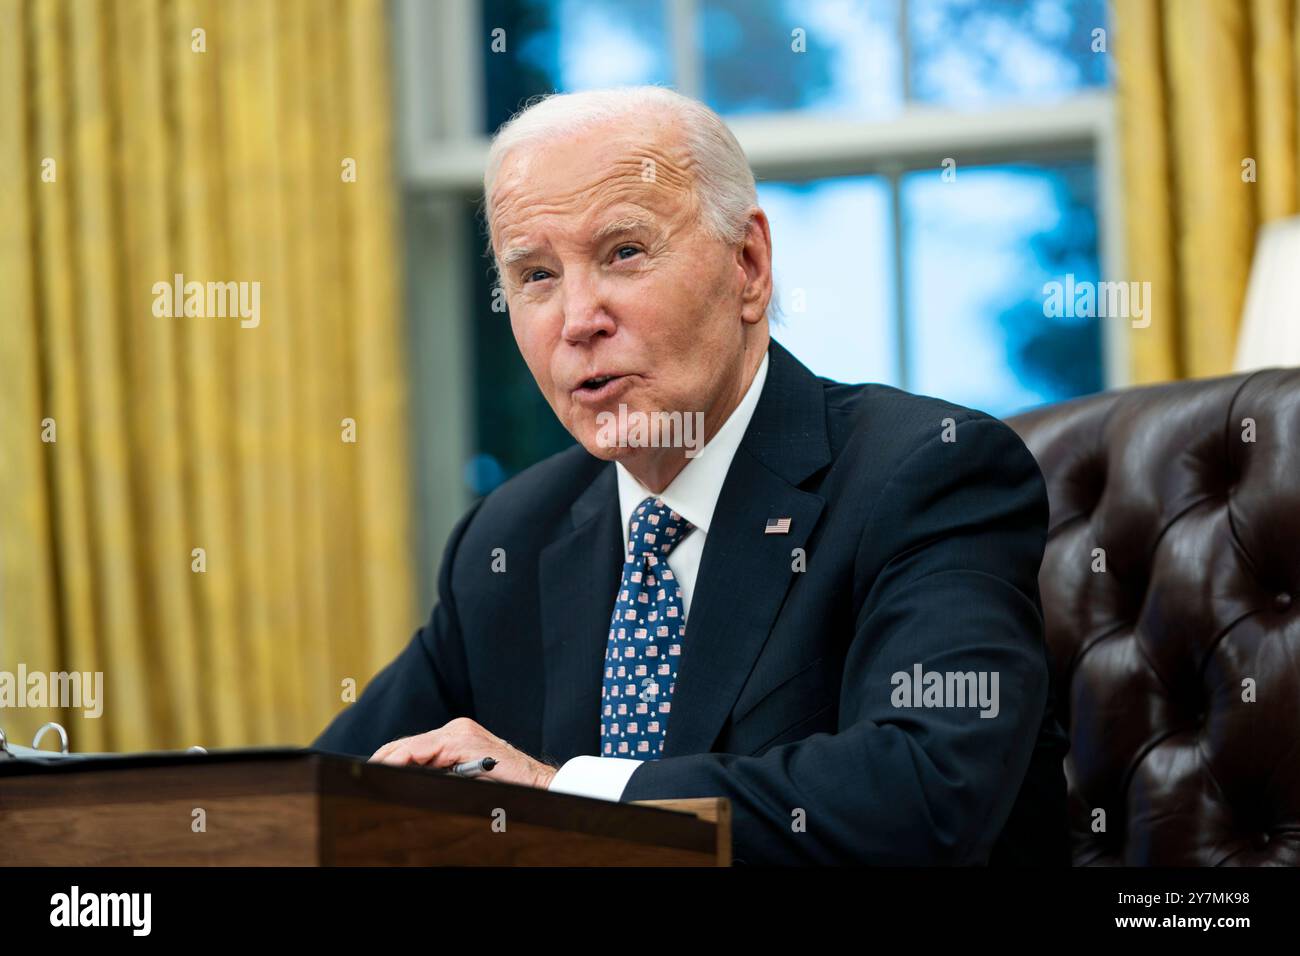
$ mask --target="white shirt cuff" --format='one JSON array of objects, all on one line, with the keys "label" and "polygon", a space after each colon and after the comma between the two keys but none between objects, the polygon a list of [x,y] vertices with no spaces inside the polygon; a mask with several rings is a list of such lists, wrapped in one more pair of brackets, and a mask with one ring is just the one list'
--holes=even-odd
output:
[{"label": "white shirt cuff", "polygon": [[643,762],[635,759],[588,756],[577,756],[564,763],[552,780],[548,789],[552,791],[618,802],[631,775]]}]

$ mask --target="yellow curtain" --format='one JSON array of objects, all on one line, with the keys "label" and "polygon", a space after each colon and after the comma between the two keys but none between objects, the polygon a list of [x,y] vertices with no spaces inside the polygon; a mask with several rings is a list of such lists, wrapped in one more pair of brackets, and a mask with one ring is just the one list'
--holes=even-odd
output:
[{"label": "yellow curtain", "polygon": [[1113,7],[1128,273],[1124,279],[1152,282],[1152,319],[1149,328],[1130,330],[1131,375],[1136,383],[1230,372],[1258,226],[1298,212],[1297,167],[1300,161],[1300,23],[1296,0],[1115,0]]},{"label": "yellow curtain", "polygon": [[[408,638],[416,617],[410,567],[406,384],[402,358],[387,25],[383,0],[0,0],[0,549],[0,728],[22,745],[43,721],[59,720],[79,751],[307,742]],[[40,676],[75,672],[92,675],[73,706],[39,706]],[[168,314],[163,291],[179,276],[203,292],[186,315],[189,290]],[[102,673],[101,714],[88,705]]]}]

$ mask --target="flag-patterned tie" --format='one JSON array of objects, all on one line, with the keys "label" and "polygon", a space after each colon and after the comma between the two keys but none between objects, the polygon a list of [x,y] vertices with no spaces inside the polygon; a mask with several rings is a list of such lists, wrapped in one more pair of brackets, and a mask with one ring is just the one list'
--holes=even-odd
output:
[{"label": "flag-patterned tie", "polygon": [[601,756],[649,760],[661,758],[685,629],[685,616],[680,587],[667,561],[670,551],[695,527],[657,498],[647,498],[638,505],[629,521],[627,550],[608,637],[601,701]]}]

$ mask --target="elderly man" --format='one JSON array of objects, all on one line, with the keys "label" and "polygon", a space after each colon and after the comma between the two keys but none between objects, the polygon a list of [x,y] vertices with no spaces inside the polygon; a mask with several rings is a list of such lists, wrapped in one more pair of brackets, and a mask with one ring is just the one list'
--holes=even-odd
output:
[{"label": "elderly man", "polygon": [[[705,106],[663,88],[635,88],[552,96],[529,107],[498,131],[483,182],[492,247],[519,349],[552,409],[579,444],[519,474],[474,506],[452,533],[441,567],[438,605],[406,649],[316,741],[321,749],[442,768],[491,755],[495,780],[614,800],[720,795],[733,803],[734,859],[750,863],[1060,863],[1066,861],[1064,735],[1053,718],[1037,581],[1048,509],[1039,468],[1010,428],[981,413],[880,385],[847,386],[816,377],[768,336],[772,237],[746,159],[728,128]],[[700,422],[702,449],[675,428],[660,442],[623,423]]]}]

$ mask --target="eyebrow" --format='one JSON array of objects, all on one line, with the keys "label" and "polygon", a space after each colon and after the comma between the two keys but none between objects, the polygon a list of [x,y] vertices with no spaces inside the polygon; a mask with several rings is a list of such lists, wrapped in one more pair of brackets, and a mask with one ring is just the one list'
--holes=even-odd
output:
[{"label": "eyebrow", "polygon": [[592,237],[593,244],[598,245],[612,236],[638,229],[648,228],[653,224],[645,215],[634,214],[610,222],[598,229]]},{"label": "eyebrow", "polygon": [[[640,229],[650,228],[653,224],[646,216],[633,214],[611,221],[600,228],[592,235],[591,243],[598,246],[612,236]],[[530,247],[510,247],[501,255],[502,266],[509,266],[532,256],[536,250]]]},{"label": "eyebrow", "polygon": [[534,254],[535,250],[529,247],[510,247],[501,255],[501,263],[505,266],[509,266]]}]

